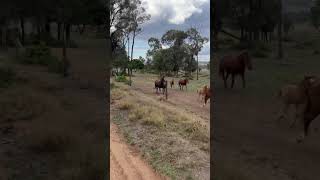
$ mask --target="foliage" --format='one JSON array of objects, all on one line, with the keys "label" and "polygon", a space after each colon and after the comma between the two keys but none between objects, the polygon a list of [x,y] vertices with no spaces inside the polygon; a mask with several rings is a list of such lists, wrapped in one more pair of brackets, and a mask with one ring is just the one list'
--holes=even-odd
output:
[{"label": "foliage", "polygon": [[127,80],[126,77],[127,76],[121,75],[119,76],[117,76],[116,79],[117,82],[125,82]]},{"label": "foliage", "polygon": [[140,70],[144,68],[144,61],[145,61],[140,55],[139,59],[132,59],[134,60],[130,61],[129,66],[129,68],[135,70],[139,69]]},{"label": "foliage", "polygon": [[310,9],[311,13],[311,21],[314,27],[318,30],[319,30],[320,26],[320,0],[316,0],[313,7]]},{"label": "foliage", "polygon": [[0,88],[6,88],[11,85],[14,81],[15,77],[15,72],[9,67],[5,67],[1,66],[0,69]]},{"label": "foliage", "polygon": [[52,55],[49,47],[47,46],[42,42],[40,44],[27,48],[23,55],[17,59],[22,63],[27,64],[31,64],[44,66],[48,67],[48,70],[52,72],[58,73],[62,73],[63,71],[63,63],[56,57]]},{"label": "foliage", "polygon": [[[147,59],[146,66],[159,72],[164,72],[168,73],[175,72],[176,74],[181,70],[182,70],[189,74],[197,70],[197,63],[194,57],[195,55],[196,57],[203,47],[203,45],[209,40],[206,38],[201,36],[199,32],[194,28],[190,28],[189,30],[185,31],[172,29],[167,31],[161,38],[161,42],[158,38],[151,37],[148,41],[150,48],[147,53]],[[161,47],[166,47],[164,49]]]}]

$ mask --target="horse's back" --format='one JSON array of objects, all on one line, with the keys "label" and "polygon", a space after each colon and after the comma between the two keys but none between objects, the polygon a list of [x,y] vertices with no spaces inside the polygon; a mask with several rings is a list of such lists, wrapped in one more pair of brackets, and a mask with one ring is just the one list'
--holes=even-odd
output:
[{"label": "horse's back", "polygon": [[314,114],[320,114],[320,78],[318,78],[313,81],[315,82],[311,82],[310,86],[308,88],[308,92],[310,97],[309,97],[311,102],[310,105],[310,112],[312,112]]}]

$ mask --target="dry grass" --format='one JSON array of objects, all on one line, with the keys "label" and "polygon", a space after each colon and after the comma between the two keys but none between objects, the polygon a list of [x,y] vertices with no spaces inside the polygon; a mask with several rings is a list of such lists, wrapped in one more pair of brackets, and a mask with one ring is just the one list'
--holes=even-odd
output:
[{"label": "dry grass", "polygon": [[[203,125],[199,117],[184,110],[178,107],[175,107],[165,102],[160,102],[157,98],[149,96],[138,91],[128,90],[126,92],[131,95],[120,100],[115,104],[120,104],[126,108],[121,109],[119,105],[114,106],[119,115],[115,116],[114,122],[117,123],[129,143],[139,146],[145,157],[154,168],[161,173],[173,179],[191,179],[196,178],[192,175],[195,170],[192,168],[202,166],[203,161],[200,159],[207,159],[205,155],[209,153],[209,133],[207,127]],[[119,91],[124,91],[122,88],[126,86],[115,83],[118,84]],[[128,102],[133,103],[133,107],[127,108]],[[147,137],[139,135],[148,133]]]},{"label": "dry grass", "polygon": [[38,116],[40,116],[45,110],[45,105],[47,102],[44,97],[41,93],[37,94],[33,89],[27,87],[23,87],[19,86],[21,87],[13,87],[1,93],[0,100],[0,111],[1,121],[6,121],[4,122],[12,121],[27,120],[31,120]]},{"label": "dry grass", "polygon": [[156,108],[151,106],[149,106],[143,105],[145,106],[138,107],[138,106],[135,108],[130,112],[128,117],[130,121],[141,121],[143,124],[148,125],[153,125],[157,127],[161,127],[165,126],[165,117],[163,112]]},{"label": "dry grass", "polygon": [[119,100],[127,96],[128,95],[128,91],[127,93],[126,90],[122,88],[113,88],[111,91],[111,99],[114,100]]},{"label": "dry grass", "polygon": [[119,109],[124,110],[129,110],[133,108],[134,108],[134,102],[129,100],[123,100],[119,102],[118,107]]},{"label": "dry grass", "polygon": [[[8,162],[3,161],[4,165],[8,166],[6,170],[10,178],[10,172],[15,172],[15,167],[11,167],[11,164],[18,164],[24,167],[19,173],[19,177],[24,176],[32,178],[37,175],[33,172],[26,172],[27,166],[33,165],[37,166],[38,163],[43,163],[43,169],[48,169],[47,176],[48,179],[77,179],[81,180],[94,179],[103,179],[105,170],[105,161],[100,157],[104,157],[105,153],[103,130],[104,128],[102,119],[94,114],[104,103],[97,103],[99,100],[94,93],[88,92],[78,92],[79,88],[71,83],[67,88],[62,86],[64,81],[58,76],[52,76],[47,72],[37,68],[28,67],[26,72],[25,68],[20,65],[15,69],[18,75],[24,78],[23,83],[17,82],[11,86],[0,91],[0,125],[10,126],[14,126],[14,133],[8,135],[15,140],[10,150],[18,156],[22,153],[25,162],[15,163],[23,158],[14,156],[6,158]],[[117,97],[123,97],[124,93],[119,91]],[[90,130],[87,126],[90,125]]]}]

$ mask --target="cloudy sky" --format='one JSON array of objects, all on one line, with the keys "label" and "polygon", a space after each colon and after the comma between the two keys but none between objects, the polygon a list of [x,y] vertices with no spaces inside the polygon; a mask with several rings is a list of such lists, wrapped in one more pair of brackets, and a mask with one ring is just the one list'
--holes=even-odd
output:
[{"label": "cloudy sky", "polygon": [[[201,34],[209,39],[210,27],[209,21],[210,15],[210,9],[209,0],[174,0],[170,1],[158,0],[142,0],[143,5],[146,9],[147,13],[151,15],[151,20],[145,23],[142,27],[142,32],[136,39],[134,50],[134,59],[140,56],[145,57],[146,53],[149,48],[147,42],[150,37],[154,37],[159,38],[168,30],[173,29],[185,30],[191,27],[196,27]],[[209,61],[210,56],[209,43],[207,43],[199,54],[199,61]]]}]

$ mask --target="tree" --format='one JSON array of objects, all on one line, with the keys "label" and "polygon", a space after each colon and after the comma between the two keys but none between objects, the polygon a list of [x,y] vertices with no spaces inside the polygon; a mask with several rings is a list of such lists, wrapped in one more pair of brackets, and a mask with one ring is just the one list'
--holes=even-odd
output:
[{"label": "tree", "polygon": [[190,43],[191,51],[192,55],[195,55],[197,58],[197,79],[198,81],[199,68],[198,55],[201,50],[202,49],[204,44],[208,42],[208,38],[204,37],[202,37],[198,31],[194,28],[190,28],[187,32],[188,36],[188,39]]},{"label": "tree", "polygon": [[283,58],[283,52],[282,39],[283,39],[282,35],[283,19],[282,4],[282,0],[278,0],[280,1],[279,4],[278,12],[279,14],[278,32],[278,58],[281,59]]},{"label": "tree", "polygon": [[144,68],[144,61],[145,61],[140,55],[139,59],[135,59],[131,60],[129,64],[130,68],[130,69],[135,70],[141,69],[140,70]]},{"label": "tree", "polygon": [[[174,53],[172,53],[173,60],[172,61],[172,72],[173,70],[176,74],[177,75],[180,69],[185,67],[185,63],[187,63],[190,61],[186,60],[191,57],[185,52],[189,49],[188,48],[185,43],[185,41],[188,36],[189,35],[185,32],[180,30],[175,30],[173,29],[168,31],[162,36],[161,41],[163,45],[167,45]],[[185,57],[188,56],[189,56],[189,57]]]},{"label": "tree", "polygon": [[290,30],[294,28],[294,25],[288,14],[286,14],[283,18],[283,31],[285,36],[287,37],[289,33]]},{"label": "tree", "polygon": [[313,6],[313,8],[312,6],[310,10],[311,14],[311,21],[314,27],[319,31],[320,31],[320,0],[316,0]]}]

